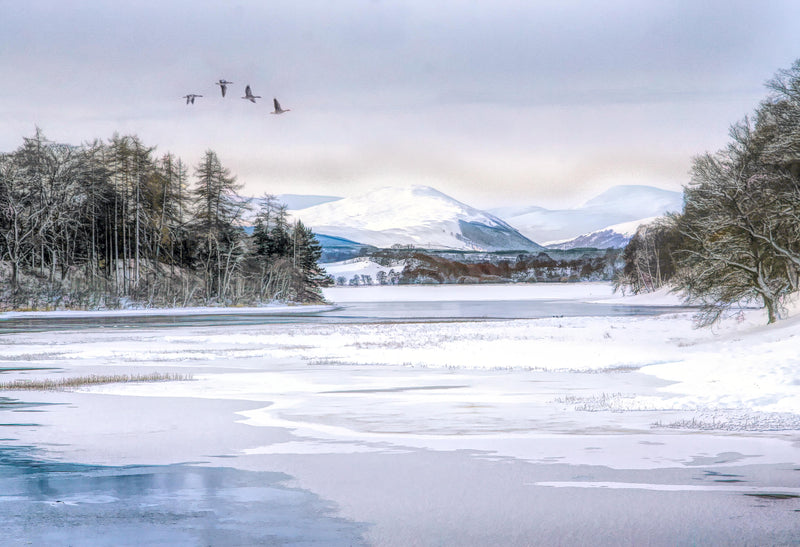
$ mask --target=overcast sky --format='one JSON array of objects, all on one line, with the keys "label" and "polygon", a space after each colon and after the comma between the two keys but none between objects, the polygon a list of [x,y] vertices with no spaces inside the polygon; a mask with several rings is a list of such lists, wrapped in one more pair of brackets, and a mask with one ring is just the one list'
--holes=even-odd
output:
[{"label": "overcast sky", "polygon": [[[291,0],[287,1],[71,1],[0,0],[0,71],[4,78],[0,99],[0,151],[12,151],[39,125],[50,139],[73,144],[132,132],[161,153],[171,151],[194,166],[206,149],[213,149],[252,194],[275,193],[350,195],[388,184],[429,184],[480,209],[502,205],[572,206],[615,184],[647,184],[677,190],[685,183],[692,156],[724,145],[729,125],[750,113],[766,94],[763,83],[800,56],[800,1],[536,1],[532,0],[452,1]],[[269,115],[273,95],[292,111],[282,116]],[[241,99],[245,83],[264,99],[255,104]],[[224,100],[214,82],[222,77],[234,82]],[[181,98],[189,92],[205,95],[188,107]]]}]

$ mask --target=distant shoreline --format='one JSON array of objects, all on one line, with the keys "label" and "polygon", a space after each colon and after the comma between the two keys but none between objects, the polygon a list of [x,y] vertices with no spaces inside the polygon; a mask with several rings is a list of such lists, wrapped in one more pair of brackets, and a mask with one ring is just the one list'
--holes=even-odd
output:
[{"label": "distant shoreline", "polygon": [[9,319],[44,317],[84,317],[145,316],[192,315],[277,315],[307,313],[319,313],[336,309],[335,305],[304,304],[294,305],[274,305],[259,307],[207,307],[165,308],[146,308],[91,310],[63,310],[41,311],[9,311],[0,313],[0,320]]}]

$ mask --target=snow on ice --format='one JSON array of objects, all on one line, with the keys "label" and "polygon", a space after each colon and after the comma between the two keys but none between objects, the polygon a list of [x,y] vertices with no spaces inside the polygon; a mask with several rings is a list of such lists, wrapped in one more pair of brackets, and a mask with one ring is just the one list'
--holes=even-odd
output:
[{"label": "snow on ice", "polygon": [[[82,390],[89,393],[158,397],[186,397],[264,402],[262,407],[240,413],[245,424],[290,429],[296,439],[276,445],[250,447],[248,453],[340,453],[420,447],[438,450],[471,449],[532,460],[553,457],[535,442],[542,436],[565,435],[558,448],[573,461],[619,465],[619,456],[630,467],[672,465],[676,460],[691,461],[694,444],[684,430],[773,431],[797,430],[800,413],[800,359],[796,350],[800,323],[800,306],[792,302],[787,319],[766,327],[762,310],[746,309],[712,329],[695,329],[691,310],[676,307],[674,313],[648,316],[550,317],[539,319],[353,323],[281,323],[227,327],[191,327],[105,331],[23,333],[4,335],[6,343],[0,346],[0,362],[66,368],[68,373],[191,370],[195,381],[96,386]],[[473,287],[455,286],[346,287],[326,289],[326,298],[339,303],[393,299],[553,299],[660,305],[681,303],[677,296],[664,293],[631,297],[614,296],[606,283]],[[783,462],[795,448],[776,437],[770,438],[736,438],[741,453],[756,453]],[[602,457],[582,450],[587,436],[600,431],[614,432],[596,441],[608,450]],[[655,427],[666,446],[647,444]],[[623,455],[638,438],[635,463]],[[27,378],[47,373],[35,371],[8,375]]]}]

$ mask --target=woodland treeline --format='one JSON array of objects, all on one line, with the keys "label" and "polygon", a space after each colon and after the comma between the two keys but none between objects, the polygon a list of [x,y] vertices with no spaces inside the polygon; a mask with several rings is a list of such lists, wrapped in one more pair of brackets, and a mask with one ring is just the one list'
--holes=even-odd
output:
[{"label": "woodland treeline", "polygon": [[800,59],[789,69],[780,71],[767,85],[769,93],[751,116],[731,126],[728,146],[714,153],[706,153],[693,159],[690,183],[684,188],[684,207],[682,213],[667,216],[639,229],[624,251],[625,267],[617,283],[636,292],[652,290],[667,285],[685,294],[689,300],[701,304],[701,319],[705,324],[713,323],[727,311],[743,303],[764,305],[770,324],[779,318],[786,298],[797,291],[800,268]]},{"label": "woodland treeline", "polygon": [[[397,275],[374,280],[379,284],[453,283],[458,284],[607,281],[614,278],[621,251],[617,249],[556,251],[534,253],[523,253],[511,256],[505,253],[476,253],[470,258],[470,253],[432,252],[393,249],[371,253],[369,257],[385,266],[391,266],[401,259],[405,265]],[[336,283],[342,285],[372,284],[372,280],[362,275],[353,279],[337,278]]]},{"label": "woodland treeline", "polygon": [[[114,136],[107,141],[96,141],[77,146],[51,142],[38,130],[15,151],[0,155],[0,309],[36,309],[118,307],[125,305],[164,306],[257,304],[276,300],[303,302],[322,300],[319,287],[330,281],[318,265],[321,249],[311,229],[287,219],[285,206],[269,195],[257,201],[256,206],[236,195],[241,186],[212,150],[206,151],[201,161],[192,169],[172,154],[156,155],[155,148],[144,145],[137,136]],[[250,234],[242,225],[247,214],[254,226]]]}]

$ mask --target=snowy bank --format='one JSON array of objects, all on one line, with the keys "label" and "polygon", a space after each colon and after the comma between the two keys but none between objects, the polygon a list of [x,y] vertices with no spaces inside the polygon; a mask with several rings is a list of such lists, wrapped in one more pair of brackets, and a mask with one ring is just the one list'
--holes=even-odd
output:
[{"label": "snowy bank", "polygon": [[360,257],[337,262],[319,264],[321,267],[340,284],[368,285],[379,284],[381,276],[385,276],[386,280],[400,275],[405,267],[405,260],[392,261],[388,266],[382,265],[367,257]]},{"label": "snowy bank", "polygon": [[680,358],[646,367],[641,371],[675,383],[662,390],[676,395],[671,400],[672,408],[709,408],[727,410],[746,409],[769,413],[785,413],[800,414],[800,355],[798,343],[800,339],[800,302],[796,295],[786,305],[786,318],[770,325],[766,325],[766,313],[763,309],[743,310],[721,322],[712,329],[702,329],[707,335],[682,351]]},{"label": "snowy bank", "polygon": [[647,306],[685,306],[683,297],[679,293],[673,292],[669,287],[665,287],[653,292],[627,295],[620,293],[615,293],[613,297],[595,300],[591,301],[595,303],[608,304],[640,305]]},{"label": "snowy bank", "polygon": [[331,287],[323,289],[323,294],[326,300],[337,303],[358,302],[402,301],[424,302],[429,301],[494,301],[547,300],[586,300],[609,297],[614,294],[611,284],[602,282],[583,282],[579,283],[536,283],[467,285],[445,284],[422,284],[379,286]]},{"label": "snowy bank", "polygon": [[[800,308],[793,302],[789,318],[767,326],[762,310],[745,310],[710,328],[694,328],[693,311],[678,308],[672,313],[644,316],[557,316],[535,319],[362,323],[304,322],[171,329],[87,330],[77,337],[73,331],[4,335],[5,344],[0,344],[0,362],[9,365],[8,379],[33,377],[52,367],[67,367],[74,373],[140,372],[155,367],[161,372],[192,372],[197,381],[141,385],[124,384],[92,388],[95,393],[263,401],[265,406],[249,417],[259,424],[270,424],[297,430],[331,431],[336,440],[375,438],[390,441],[398,436],[386,431],[407,431],[430,447],[428,435],[460,431],[466,437],[511,431],[538,436],[544,431],[562,434],[590,430],[600,420],[615,432],[620,427],[639,431],[683,429],[714,429],[730,431],[800,430],[800,358],[796,349],[800,334]],[[327,289],[327,294],[357,299],[416,298],[493,298],[606,298],[612,293],[609,284],[542,284],[499,286],[412,286]],[[37,369],[13,372],[22,360]],[[305,312],[316,307],[296,306],[292,309]]]},{"label": "snowy bank", "polygon": [[319,313],[329,311],[336,307],[328,305],[298,305],[275,304],[261,307],[201,307],[167,308],[120,309],[106,310],[66,310],[44,311],[16,311],[0,313],[0,321],[7,319],[30,318],[45,318],[114,317],[149,316],[233,315],[273,315]]}]

